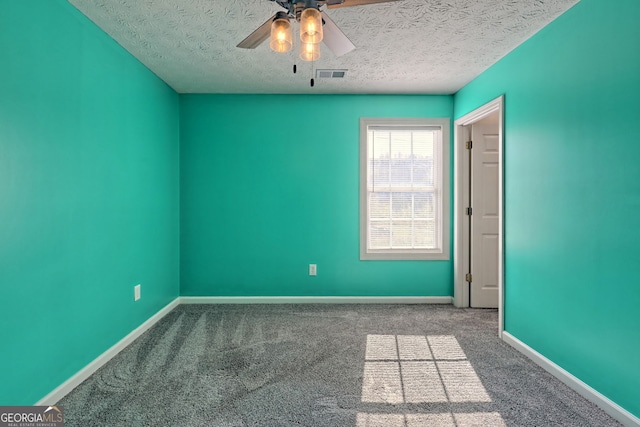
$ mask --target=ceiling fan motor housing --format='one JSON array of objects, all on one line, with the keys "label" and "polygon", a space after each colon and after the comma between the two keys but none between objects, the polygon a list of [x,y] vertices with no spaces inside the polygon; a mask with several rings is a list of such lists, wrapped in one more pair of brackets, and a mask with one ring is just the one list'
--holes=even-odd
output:
[{"label": "ceiling fan motor housing", "polygon": [[324,5],[329,5],[327,6],[342,4],[346,0],[272,0],[288,11],[289,16],[296,19],[296,21],[300,21],[300,16],[303,10],[309,8],[313,8],[318,9]]}]

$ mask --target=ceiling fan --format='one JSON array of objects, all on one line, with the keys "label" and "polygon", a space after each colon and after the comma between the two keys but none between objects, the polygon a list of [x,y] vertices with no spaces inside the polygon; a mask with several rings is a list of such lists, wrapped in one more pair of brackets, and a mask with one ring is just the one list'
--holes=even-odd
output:
[{"label": "ceiling fan", "polygon": [[313,61],[319,58],[319,43],[322,42],[338,57],[354,50],[355,46],[330,18],[324,11],[320,12],[319,8],[325,5],[330,8],[358,6],[395,1],[399,0],[270,0],[275,2],[287,11],[278,12],[236,46],[240,48],[254,49],[271,36],[270,47],[277,52],[287,52],[293,47],[290,22],[291,18],[300,23],[300,33],[301,45],[300,56],[302,60]]}]

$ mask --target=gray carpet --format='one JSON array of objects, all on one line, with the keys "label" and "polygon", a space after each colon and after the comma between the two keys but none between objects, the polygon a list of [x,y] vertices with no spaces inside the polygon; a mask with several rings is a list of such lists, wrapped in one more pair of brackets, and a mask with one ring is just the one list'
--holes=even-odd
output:
[{"label": "gray carpet", "polygon": [[205,426],[228,427],[255,426],[265,427],[302,426],[373,427],[466,426],[620,426],[617,422],[497,338],[497,311],[491,310],[456,309],[450,306],[402,305],[182,305],[177,308],[58,403],[64,407],[67,426]]}]

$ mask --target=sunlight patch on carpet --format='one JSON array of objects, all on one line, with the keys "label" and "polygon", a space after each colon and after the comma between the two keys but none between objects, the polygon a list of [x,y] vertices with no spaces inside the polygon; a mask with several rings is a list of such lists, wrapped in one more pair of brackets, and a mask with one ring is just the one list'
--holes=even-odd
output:
[{"label": "sunlight patch on carpet", "polygon": [[500,414],[496,412],[488,413],[458,413],[454,414],[448,413],[420,414],[390,414],[358,413],[356,420],[356,427],[423,427],[427,426],[450,427],[506,427],[506,424]]},{"label": "sunlight patch on carpet", "polygon": [[399,335],[368,335],[365,356],[362,393],[362,402],[385,403],[389,404],[408,403],[463,402],[491,402],[491,399],[455,337],[451,335],[427,336]]}]

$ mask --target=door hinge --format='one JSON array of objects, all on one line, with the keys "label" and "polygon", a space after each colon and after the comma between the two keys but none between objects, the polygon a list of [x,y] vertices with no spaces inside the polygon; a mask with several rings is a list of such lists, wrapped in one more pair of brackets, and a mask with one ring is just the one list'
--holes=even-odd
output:
[{"label": "door hinge", "polygon": [[466,215],[471,216],[472,214],[472,209],[473,208],[469,207],[467,208],[466,209]]},{"label": "door hinge", "polygon": [[472,141],[470,140],[466,142],[466,149],[472,149]]},{"label": "door hinge", "polygon": [[472,282],[472,275],[471,273],[467,273],[465,277],[466,282]]}]

